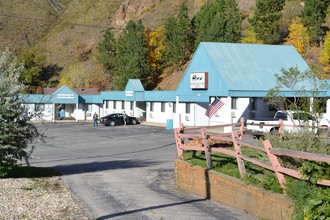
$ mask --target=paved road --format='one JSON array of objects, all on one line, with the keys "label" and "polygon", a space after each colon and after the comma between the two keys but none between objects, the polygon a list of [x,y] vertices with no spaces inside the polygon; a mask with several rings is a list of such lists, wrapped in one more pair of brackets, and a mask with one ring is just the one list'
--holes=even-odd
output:
[{"label": "paved road", "polygon": [[236,209],[195,196],[181,193],[175,188],[174,171],[174,162],[176,154],[173,132],[162,127],[149,126],[143,125],[108,127],[101,126],[95,127],[87,123],[50,123],[37,125],[40,131],[47,135],[46,143],[38,145],[31,161],[32,166],[47,167],[54,167],[62,172],[65,180],[75,195],[79,197],[85,207],[89,209],[94,219],[144,219],[173,219],[177,220],[214,219],[257,219]]}]

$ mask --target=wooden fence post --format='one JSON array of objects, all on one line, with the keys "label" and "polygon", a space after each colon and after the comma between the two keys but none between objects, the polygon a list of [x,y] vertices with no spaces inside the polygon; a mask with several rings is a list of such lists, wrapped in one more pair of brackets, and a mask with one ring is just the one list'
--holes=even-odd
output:
[{"label": "wooden fence post", "polygon": [[241,117],[240,122],[241,123],[240,130],[240,135],[239,139],[242,140],[243,139],[244,129],[245,121],[244,117]]},{"label": "wooden fence post", "polygon": [[212,163],[210,150],[208,141],[205,128],[203,128],[202,127],[201,132],[203,138],[203,142],[205,150],[205,155],[208,169],[212,169],[213,168]]},{"label": "wooden fence post", "polygon": [[283,136],[283,132],[284,126],[283,119],[279,119],[279,125],[280,125],[279,129],[278,133],[279,131],[279,137],[281,141]]},{"label": "wooden fence post", "polygon": [[182,159],[183,157],[183,149],[181,147],[184,143],[183,144],[183,139],[179,137],[179,133],[180,134],[184,133],[184,128],[182,122],[179,127],[174,129],[175,141],[176,141],[177,153],[178,158]]},{"label": "wooden fence post", "polygon": [[270,150],[272,147],[272,146],[269,140],[265,140],[264,142],[263,140],[263,145],[265,150],[266,150],[267,155],[269,158],[271,164],[274,170],[276,176],[280,184],[283,189],[285,188],[285,182],[286,184],[285,178],[283,174],[279,172],[279,170],[281,167],[281,166],[277,158],[277,156],[271,153]]},{"label": "wooden fence post", "polygon": [[239,170],[241,178],[244,178],[246,174],[246,168],[245,170],[244,160],[240,158],[241,152],[241,147],[239,143],[238,145],[236,138],[237,140],[237,132],[232,131],[232,139],[234,146],[235,150],[235,154]]}]

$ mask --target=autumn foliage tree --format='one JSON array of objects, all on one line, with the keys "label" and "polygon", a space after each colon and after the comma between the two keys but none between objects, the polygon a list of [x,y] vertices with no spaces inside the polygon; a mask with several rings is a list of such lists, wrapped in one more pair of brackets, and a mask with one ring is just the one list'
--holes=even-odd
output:
[{"label": "autumn foliage tree", "polygon": [[325,37],[323,48],[320,53],[321,53],[320,56],[319,61],[323,66],[323,70],[324,70],[326,74],[330,74],[330,31],[328,31]]},{"label": "autumn foliage tree", "polygon": [[263,44],[263,41],[257,39],[257,35],[251,26],[245,30],[245,36],[241,39],[241,43],[254,44]]},{"label": "autumn foliage tree", "polygon": [[310,40],[310,38],[307,32],[307,28],[305,28],[300,18],[297,18],[293,20],[289,28],[289,34],[286,40],[288,41],[286,43],[290,45],[293,45],[298,52],[303,56],[306,52],[308,48]]},{"label": "autumn foliage tree", "polygon": [[164,61],[164,54],[166,46],[165,40],[166,42],[165,33],[165,28],[163,25],[159,25],[161,26],[157,26],[154,30],[147,29],[146,32],[147,43],[149,50],[149,63],[155,70],[159,75],[161,72]]}]

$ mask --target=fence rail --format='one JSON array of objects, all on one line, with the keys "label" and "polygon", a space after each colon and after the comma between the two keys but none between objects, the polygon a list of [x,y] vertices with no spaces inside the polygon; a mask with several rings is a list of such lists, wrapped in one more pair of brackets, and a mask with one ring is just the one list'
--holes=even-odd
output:
[{"label": "fence rail", "polygon": [[[273,148],[269,140],[263,140],[263,148],[244,142],[244,135],[245,131],[244,126],[244,118],[241,118],[240,123],[229,124],[217,126],[195,127],[185,128],[182,123],[179,128],[174,129],[178,157],[182,159],[183,157],[183,152],[188,150],[201,151],[205,152],[207,167],[211,169],[212,167],[212,162],[211,153],[216,152],[237,158],[236,159],[241,179],[246,176],[245,162],[249,162],[274,172],[282,188],[285,188],[285,175],[287,175],[298,179],[305,180],[299,172],[293,169],[287,168],[282,166],[279,161],[279,157],[283,156],[302,159],[310,161],[330,163],[330,155],[325,155],[291,150],[279,148]],[[258,159],[243,155],[242,150],[243,147],[252,149],[261,152],[267,156],[268,162],[258,160]],[[229,126],[232,127],[233,131],[229,133],[221,133],[217,131],[219,130]],[[320,180],[316,183],[325,186],[330,186],[330,180]],[[234,150],[228,149],[222,145],[218,145],[215,143],[224,143],[234,145]]]}]

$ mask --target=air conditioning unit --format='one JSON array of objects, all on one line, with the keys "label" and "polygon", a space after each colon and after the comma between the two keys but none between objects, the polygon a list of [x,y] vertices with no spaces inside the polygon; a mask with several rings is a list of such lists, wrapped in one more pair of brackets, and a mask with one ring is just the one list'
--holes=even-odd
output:
[{"label": "air conditioning unit", "polygon": [[190,116],[186,115],[185,118],[186,121],[189,121],[190,120]]},{"label": "air conditioning unit", "polygon": [[149,116],[151,118],[153,118],[153,113],[150,113]]}]

